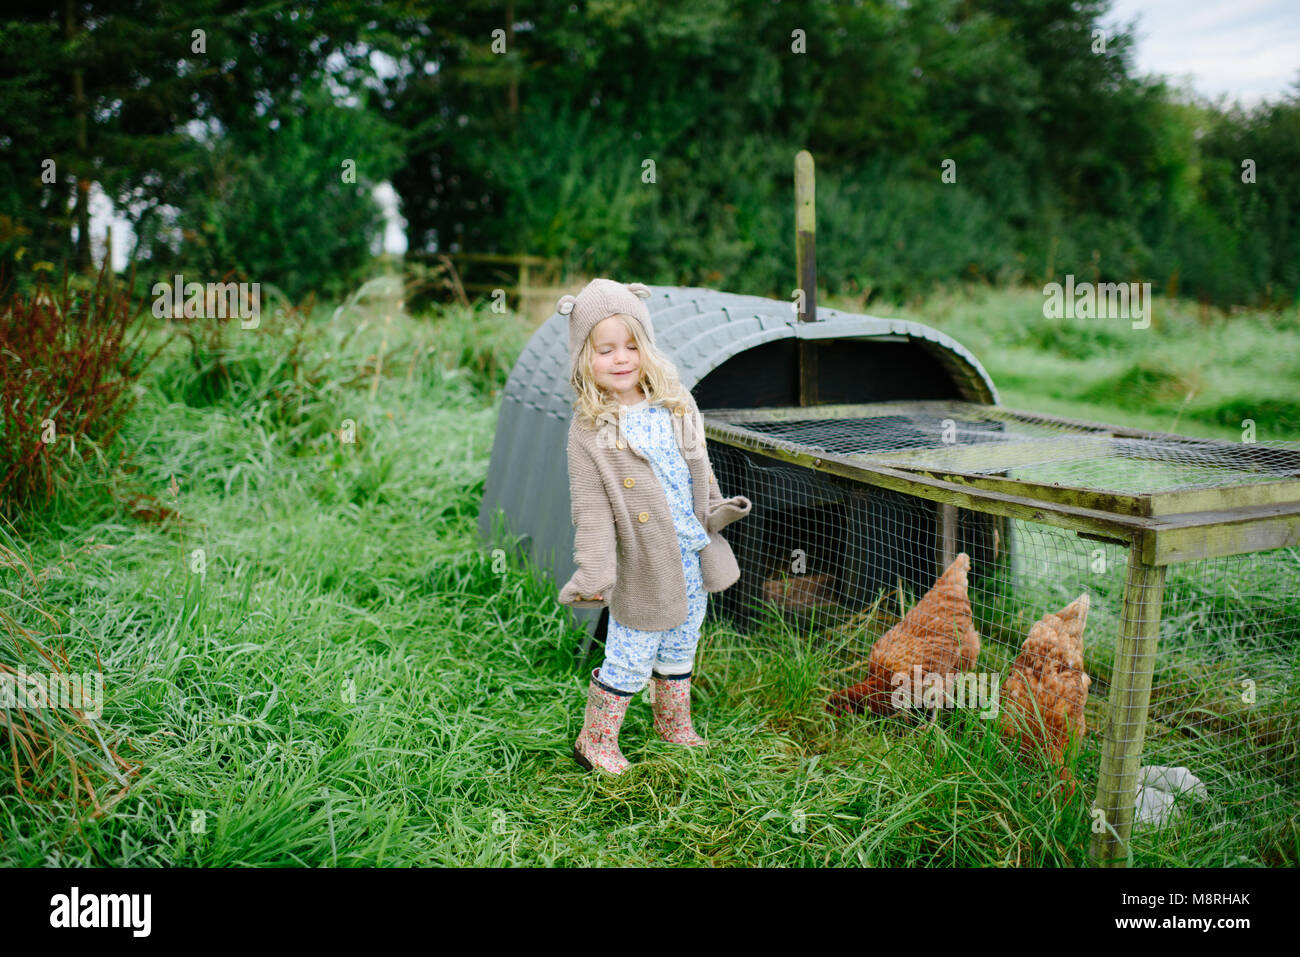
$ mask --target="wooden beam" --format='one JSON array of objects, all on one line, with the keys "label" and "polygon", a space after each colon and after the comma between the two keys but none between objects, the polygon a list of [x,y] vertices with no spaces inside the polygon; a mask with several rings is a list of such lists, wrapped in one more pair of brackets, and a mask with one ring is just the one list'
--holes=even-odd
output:
[{"label": "wooden beam", "polygon": [[939,503],[938,508],[939,546],[939,571],[937,577],[953,563],[957,553],[958,531],[958,511],[955,506],[947,503]]},{"label": "wooden beam", "polygon": [[1126,515],[1145,516],[1151,514],[1149,497],[1141,494],[1113,493],[1095,489],[1070,486],[1053,485],[991,475],[956,472],[918,467],[894,466],[904,471],[922,473],[951,483],[1023,496],[1096,510],[1108,511]]},{"label": "wooden beam", "polygon": [[1131,854],[1129,847],[1134,811],[1138,771],[1142,752],[1162,608],[1166,566],[1153,566],[1142,561],[1138,544],[1131,548],[1108,702],[1110,716],[1103,730],[1104,740],[1096,797],[1093,805],[1094,827],[1090,853],[1095,864],[1105,867],[1128,865]]},{"label": "wooden beam", "polygon": [[807,150],[801,150],[795,157],[795,189],[796,259],[798,287],[803,293],[803,309],[798,311],[799,321],[816,321],[816,271],[815,248],[816,223],[815,200],[815,170],[813,158]]},{"label": "wooden beam", "polygon": [[1289,479],[1189,490],[1177,490],[1154,492],[1148,497],[1149,515],[1164,515],[1296,502],[1300,502],[1300,481]]},{"label": "wooden beam", "polygon": [[[1030,498],[1084,512],[1124,515],[1147,520],[1138,533],[1143,561],[1151,565],[1162,566],[1206,558],[1300,546],[1300,502],[1282,502],[1274,504],[1152,516],[1145,515],[1139,510],[1108,507],[1105,493],[1094,495],[1085,490],[1041,486],[988,476],[968,476],[907,470],[900,470],[927,475],[954,486],[966,486],[978,491],[995,491],[1023,499]],[[1115,504],[1122,505],[1124,497],[1114,496]],[[1130,504],[1141,505],[1140,499],[1135,496]]]},{"label": "wooden beam", "polygon": [[1156,517],[1156,524],[1142,533],[1139,542],[1143,561],[1159,566],[1213,557],[1255,552],[1278,548],[1300,546],[1300,502],[1216,511],[1208,511]]},{"label": "wooden beam", "polygon": [[[801,150],[795,158],[796,238],[796,269],[803,308],[797,313],[800,322],[817,321],[815,235],[815,173],[813,159],[808,150]],[[819,397],[818,343],[800,338],[797,347],[799,401],[801,406],[817,405]]]}]

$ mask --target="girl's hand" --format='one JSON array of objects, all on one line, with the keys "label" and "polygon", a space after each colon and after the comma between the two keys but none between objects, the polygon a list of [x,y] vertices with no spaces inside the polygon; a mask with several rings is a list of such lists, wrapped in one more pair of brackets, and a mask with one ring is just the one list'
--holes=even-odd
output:
[{"label": "girl's hand", "polygon": [[575,581],[571,579],[560,591],[558,599],[561,604],[571,604],[590,605],[590,603],[602,603],[606,601],[603,596],[614,588],[614,583],[606,579],[606,584],[594,592],[580,591]]},{"label": "girl's hand", "polygon": [[720,499],[716,504],[712,506],[706,517],[705,527],[708,532],[718,532],[733,522],[748,515],[752,508],[752,503],[747,497],[739,495],[728,499]]}]

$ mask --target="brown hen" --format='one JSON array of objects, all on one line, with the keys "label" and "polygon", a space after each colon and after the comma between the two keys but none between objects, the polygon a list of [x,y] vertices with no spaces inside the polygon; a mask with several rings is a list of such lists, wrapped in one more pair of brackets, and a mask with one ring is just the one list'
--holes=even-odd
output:
[{"label": "brown hen", "polygon": [[[972,613],[967,590],[967,576],[971,561],[963,551],[908,614],[876,641],[869,655],[867,677],[863,682],[833,694],[826,707],[832,711],[859,712],[865,706],[878,715],[896,713],[892,698],[896,689],[904,686],[895,680],[895,674],[903,674],[913,684],[918,666],[923,680],[930,680],[930,674],[945,682],[954,672],[972,669],[980,647],[979,635],[972,623]],[[912,691],[919,696],[920,688]]]},{"label": "brown hen", "polygon": [[1018,745],[1022,755],[1029,756],[1041,751],[1056,765],[1061,766],[1060,777],[1074,787],[1065,764],[1071,735],[1077,743],[1086,731],[1084,711],[1091,680],[1084,670],[1083,653],[1083,633],[1089,606],[1089,598],[1085,592],[1058,613],[1048,613],[1032,626],[1001,692],[1002,734]]}]

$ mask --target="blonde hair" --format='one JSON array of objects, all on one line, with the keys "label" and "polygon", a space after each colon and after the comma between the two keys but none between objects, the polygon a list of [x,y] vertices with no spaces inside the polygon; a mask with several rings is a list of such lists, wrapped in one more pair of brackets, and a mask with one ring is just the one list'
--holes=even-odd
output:
[{"label": "blonde hair", "polygon": [[[651,405],[674,405],[687,403],[689,393],[682,384],[675,366],[671,359],[648,342],[644,336],[639,322],[629,315],[617,313],[608,318],[618,318],[636,343],[640,359],[639,384]],[[579,352],[570,381],[576,397],[573,407],[575,415],[587,428],[595,428],[599,416],[606,412],[617,413],[620,405],[613,394],[599,387],[595,382],[592,361],[594,350],[592,339],[595,331],[594,326]]]}]

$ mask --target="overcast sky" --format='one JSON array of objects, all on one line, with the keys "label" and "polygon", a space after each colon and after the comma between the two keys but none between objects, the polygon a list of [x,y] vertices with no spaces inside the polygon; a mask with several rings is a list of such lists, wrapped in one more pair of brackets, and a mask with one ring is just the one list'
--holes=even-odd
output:
[{"label": "overcast sky", "polygon": [[1279,100],[1300,73],[1300,0],[1114,0],[1107,24],[1126,22],[1137,17],[1136,66],[1139,72],[1167,74],[1175,81],[1187,78],[1195,91],[1212,98],[1224,94],[1250,107],[1262,99]]}]

